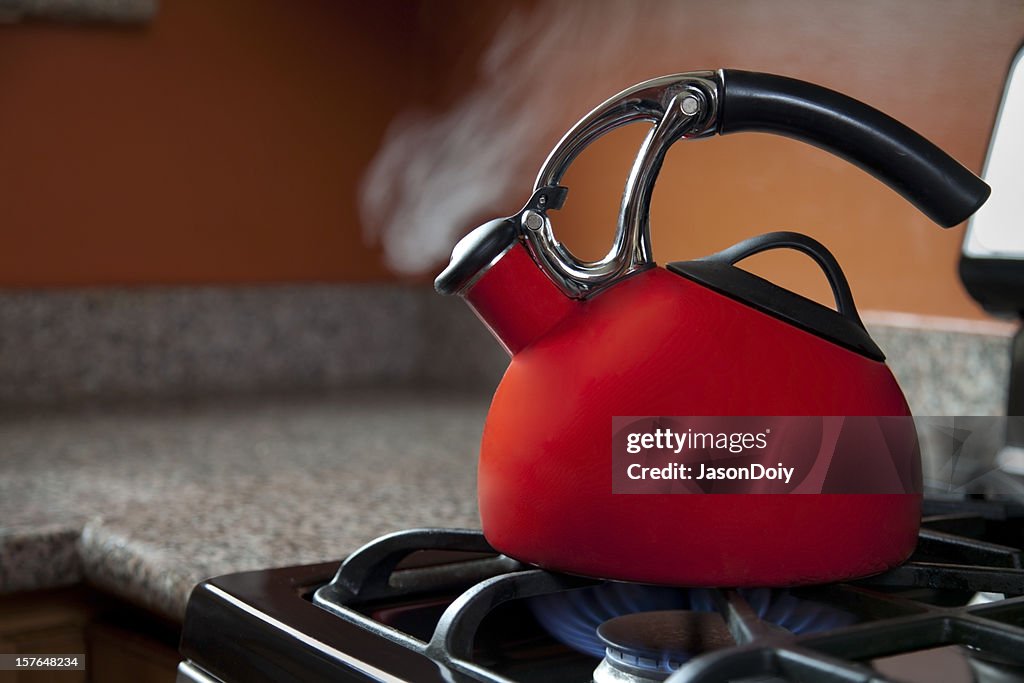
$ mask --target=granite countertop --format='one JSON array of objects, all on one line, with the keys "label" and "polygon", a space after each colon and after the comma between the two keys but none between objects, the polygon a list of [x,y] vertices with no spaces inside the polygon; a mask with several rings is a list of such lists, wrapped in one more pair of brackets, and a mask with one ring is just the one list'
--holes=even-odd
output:
[{"label": "granite countertop", "polygon": [[[476,456],[489,395],[509,360],[466,306],[416,286],[286,286],[267,287],[112,289],[53,291],[0,291],[0,503],[0,594],[88,582],[179,621],[192,586],[205,578],[234,571],[337,560],[381,533],[418,526],[478,526],[475,498]],[[1004,409],[1010,330],[973,322],[959,326],[891,313],[865,317],[917,415],[1000,415]],[[400,388],[363,391],[364,386]]]},{"label": "granite countertop", "polygon": [[4,414],[0,427],[0,593],[88,582],[175,620],[182,620],[189,591],[202,579],[234,571],[337,560],[370,539],[389,531],[418,526],[478,526],[475,496],[476,456],[488,399],[478,394],[349,391],[344,394],[125,405]]}]

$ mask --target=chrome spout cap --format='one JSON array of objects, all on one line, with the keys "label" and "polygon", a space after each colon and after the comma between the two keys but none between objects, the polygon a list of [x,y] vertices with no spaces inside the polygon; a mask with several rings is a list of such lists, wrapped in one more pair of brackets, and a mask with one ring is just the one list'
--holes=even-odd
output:
[{"label": "chrome spout cap", "polygon": [[479,275],[515,243],[517,235],[514,222],[507,218],[490,221],[476,228],[460,240],[454,247],[450,263],[435,279],[434,287],[437,292],[444,295],[457,294],[465,288]]},{"label": "chrome spout cap", "polygon": [[524,207],[513,216],[491,220],[476,228],[460,240],[453,249],[450,264],[435,278],[434,287],[437,292],[444,295],[458,294],[468,288],[478,279],[529,231],[537,229],[542,222],[546,221],[545,212],[549,209],[562,208],[568,189],[557,185],[538,189]]}]

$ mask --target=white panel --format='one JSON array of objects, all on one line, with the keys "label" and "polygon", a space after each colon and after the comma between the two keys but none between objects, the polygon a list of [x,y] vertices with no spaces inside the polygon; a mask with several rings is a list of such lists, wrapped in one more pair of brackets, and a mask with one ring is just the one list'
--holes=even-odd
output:
[{"label": "white panel", "polygon": [[989,150],[983,177],[992,188],[992,196],[970,221],[962,251],[970,257],[1024,259],[1024,68],[1022,64],[1023,49],[1016,57],[1012,66]]}]

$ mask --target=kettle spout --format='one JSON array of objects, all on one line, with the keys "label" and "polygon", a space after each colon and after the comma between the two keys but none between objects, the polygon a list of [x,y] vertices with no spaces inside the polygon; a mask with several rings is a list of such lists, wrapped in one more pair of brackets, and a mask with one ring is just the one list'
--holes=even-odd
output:
[{"label": "kettle spout", "polygon": [[555,326],[578,303],[562,292],[533,259],[520,239],[516,221],[506,218],[488,222],[470,232],[454,248],[450,265],[435,279],[435,289],[442,295],[461,295],[510,355],[516,354]]}]

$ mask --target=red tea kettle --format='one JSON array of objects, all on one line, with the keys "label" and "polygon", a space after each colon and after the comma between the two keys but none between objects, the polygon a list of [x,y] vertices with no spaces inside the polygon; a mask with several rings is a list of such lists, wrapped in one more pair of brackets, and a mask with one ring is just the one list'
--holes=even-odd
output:
[{"label": "red tea kettle", "polygon": [[[653,185],[668,147],[677,140],[745,131],[763,131],[794,137],[842,156],[888,184],[940,225],[950,227],[966,219],[986,200],[990,189],[977,177],[925,139],[883,113],[834,91],[786,77],[732,70],[671,75],[641,83],[609,99],[577,123],[553,150],[539,173],[531,199],[518,214],[484,224],[462,239],[434,285],[439,292],[463,297],[513,357],[494,397],[483,433],[477,492],[484,535],[495,548],[514,558],[553,570],[620,580],[679,585],[773,586],[840,580],[882,571],[905,560],[914,548],[920,515],[920,462],[914,439],[892,458],[915,481],[909,492],[850,494],[612,494],[611,425],[613,416],[910,416],[904,396],[856,313],[846,280],[831,254],[816,241],[795,233],[776,233],[751,240],[709,258],[659,267],[652,262],[648,218]],[[641,120],[653,122],[626,183],[613,250],[598,262],[580,262],[554,237],[549,212],[561,207],[568,191],[558,181],[583,147],[615,127]],[[830,280],[838,310],[824,307],[731,265],[748,255],[773,248],[797,248],[816,260]]]}]

